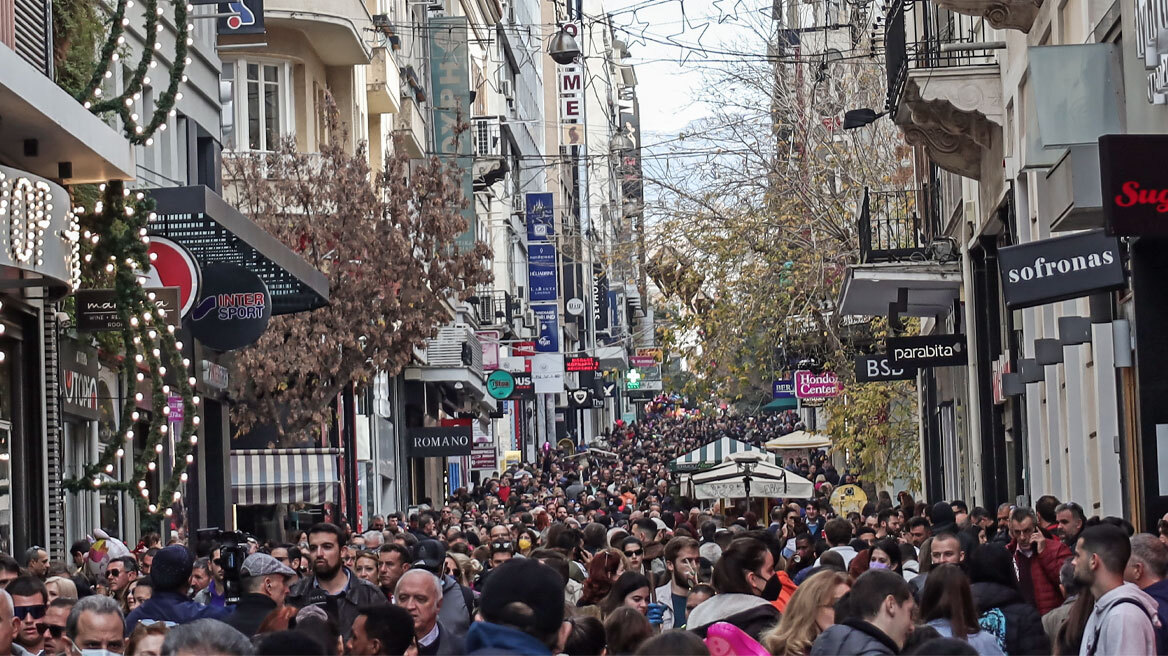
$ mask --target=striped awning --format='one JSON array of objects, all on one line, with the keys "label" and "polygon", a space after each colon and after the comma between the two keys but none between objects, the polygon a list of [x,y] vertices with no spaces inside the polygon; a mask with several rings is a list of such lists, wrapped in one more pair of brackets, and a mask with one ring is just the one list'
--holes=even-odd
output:
[{"label": "striped awning", "polygon": [[670,465],[674,471],[689,471],[708,468],[722,463],[730,454],[747,451],[759,452],[767,455],[767,460],[773,462],[773,456],[769,455],[764,449],[729,437],[722,437],[673,460]]},{"label": "striped awning", "polygon": [[328,502],[341,502],[337,459],[340,449],[268,449],[264,450],[233,450],[230,455],[232,476],[233,503],[240,505],[266,505],[282,503],[322,504]]}]

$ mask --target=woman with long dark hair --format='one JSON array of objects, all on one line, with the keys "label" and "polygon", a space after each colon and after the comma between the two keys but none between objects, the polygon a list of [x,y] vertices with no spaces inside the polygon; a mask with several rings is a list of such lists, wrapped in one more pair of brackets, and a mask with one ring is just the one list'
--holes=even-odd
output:
[{"label": "woman with long dark hair", "polygon": [[775,560],[770,550],[761,540],[743,536],[732,541],[714,566],[712,583],[717,595],[699,605],[687,619],[687,628],[704,637],[709,626],[717,622],[724,621],[733,623],[757,641],[761,634],[778,623],[780,616],[779,610],[761,596],[774,573]]},{"label": "woman with long dark hair", "polygon": [[[967,558],[972,583],[971,588],[972,596],[979,615],[979,625],[997,638],[998,645],[1007,654],[1013,655],[1028,654],[1044,654],[1050,652],[1050,642],[1043,628],[1040,615],[1034,606],[1025,601],[1019,589],[1015,573],[1013,558],[1003,545],[991,543],[977,546]],[[930,571],[930,577],[939,566]]]},{"label": "woman with long dark hair", "polygon": [[599,606],[605,618],[613,613],[616,609],[627,606],[637,610],[643,615],[647,614],[648,604],[652,602],[650,582],[645,576],[631,572],[625,572],[615,582],[606,596],[599,602]]},{"label": "woman with long dark hair", "polygon": [[973,602],[968,578],[957,565],[943,564],[931,570],[921,596],[921,618],[944,637],[966,641],[982,656],[1002,656],[1004,652],[997,643],[997,638],[981,629]]}]

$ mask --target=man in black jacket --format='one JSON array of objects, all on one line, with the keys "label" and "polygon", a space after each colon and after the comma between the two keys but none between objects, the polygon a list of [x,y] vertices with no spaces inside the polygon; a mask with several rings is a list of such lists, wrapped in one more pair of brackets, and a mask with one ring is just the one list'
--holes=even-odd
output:
[{"label": "man in black jacket", "polygon": [[837,609],[848,608],[848,616],[837,616],[835,624],[822,633],[814,642],[810,652],[811,656],[863,655],[868,656],[899,654],[907,637],[913,630],[913,614],[915,603],[910,587],[899,574],[886,570],[869,570],[860,576],[848,594],[837,605]]},{"label": "man in black jacket", "polygon": [[304,578],[293,587],[287,598],[287,604],[295,606],[320,605],[337,623],[345,639],[349,638],[360,607],[388,605],[387,597],[374,585],[355,576],[341,561],[341,550],[344,534],[338,526],[330,523],[319,523],[309,528],[309,555],[312,565],[312,575]]},{"label": "man in black jacket", "polygon": [[283,606],[291,581],[295,580],[296,575],[294,571],[269,554],[255,553],[246,558],[241,569],[241,580],[242,594],[232,614],[223,621],[247,636],[255,635],[265,618],[272,612]]}]

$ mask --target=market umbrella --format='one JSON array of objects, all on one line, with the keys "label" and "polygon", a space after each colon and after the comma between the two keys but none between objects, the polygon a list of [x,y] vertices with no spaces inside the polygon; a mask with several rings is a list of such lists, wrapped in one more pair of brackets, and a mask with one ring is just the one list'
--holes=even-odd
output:
[{"label": "market umbrella", "polygon": [[829,436],[799,430],[766,442],[763,446],[769,450],[804,449],[825,448],[831,446],[832,442]]}]

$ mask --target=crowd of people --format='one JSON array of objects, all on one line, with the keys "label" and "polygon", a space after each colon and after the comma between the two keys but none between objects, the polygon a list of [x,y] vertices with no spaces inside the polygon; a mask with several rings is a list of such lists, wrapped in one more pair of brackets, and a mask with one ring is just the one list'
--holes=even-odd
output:
[{"label": "crowd of people", "polygon": [[1009,654],[1168,654],[1168,521],[1157,534],[1137,533],[1122,518],[1088,518],[1080,506],[1046,496],[1027,507],[970,508],[961,500],[922,503],[902,491],[895,500],[883,493],[860,512],[837,516],[828,499],[832,485],[854,481],[819,455],[783,464],[822,481],[812,499],[778,499],[761,521],[746,505],[704,508],[684,496],[668,470],[669,460],[723,435],[758,442],[795,427],[788,417],[712,417],[663,412],[605,433],[604,448],[569,453],[545,447],[530,468],[517,468],[411,512],[376,516],[363,533],[321,522],[283,542],[169,541],[150,535],[133,549],[103,532],[70,547],[70,562],[54,562],[37,546],[14,558],[0,554],[0,654],[32,655],[385,654],[750,655]]}]

